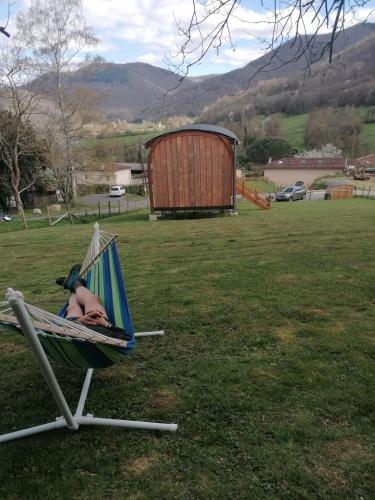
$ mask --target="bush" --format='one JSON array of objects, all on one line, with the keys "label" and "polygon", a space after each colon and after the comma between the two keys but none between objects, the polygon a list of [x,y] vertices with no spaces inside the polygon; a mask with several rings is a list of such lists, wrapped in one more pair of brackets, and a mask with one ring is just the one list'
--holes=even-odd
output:
[{"label": "bush", "polygon": [[95,193],[98,194],[105,194],[109,192],[110,186],[109,186],[105,184],[95,185]]},{"label": "bush", "polygon": [[247,156],[250,161],[262,165],[266,164],[269,158],[276,160],[285,157],[291,156],[294,152],[293,148],[290,144],[283,140],[278,138],[267,137],[263,139],[259,139],[250,144],[246,150]]},{"label": "bush", "polygon": [[142,196],[144,196],[144,186],[142,185],[133,185],[131,186],[125,186],[126,192],[126,194],[132,194]]}]

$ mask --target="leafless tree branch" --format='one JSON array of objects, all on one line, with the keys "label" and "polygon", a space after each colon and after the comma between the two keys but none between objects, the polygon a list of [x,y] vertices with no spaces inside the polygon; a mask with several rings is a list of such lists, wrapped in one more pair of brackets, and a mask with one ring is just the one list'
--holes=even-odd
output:
[{"label": "leafless tree branch", "polygon": [[[191,69],[205,58],[211,50],[218,52],[225,46],[236,50],[231,36],[232,30],[231,21],[236,20],[247,26],[249,35],[256,37],[256,25],[263,23],[270,26],[270,35],[260,40],[265,53],[270,53],[269,57],[256,71],[250,78],[251,81],[258,73],[275,69],[274,63],[276,62],[276,68],[297,60],[304,59],[306,68],[326,55],[331,63],[337,37],[344,28],[346,19],[350,16],[354,17],[359,10],[369,4],[371,0],[262,0],[261,4],[266,15],[265,21],[245,19],[240,9],[242,0],[192,0],[192,14],[186,26],[178,22],[178,29],[182,42],[176,54],[180,59],[179,63],[170,65],[182,76],[179,86],[184,78],[189,75]],[[289,41],[296,54],[287,60],[283,60],[280,54],[282,46]],[[318,36],[324,32],[329,34],[328,40],[322,44],[318,44]]]}]

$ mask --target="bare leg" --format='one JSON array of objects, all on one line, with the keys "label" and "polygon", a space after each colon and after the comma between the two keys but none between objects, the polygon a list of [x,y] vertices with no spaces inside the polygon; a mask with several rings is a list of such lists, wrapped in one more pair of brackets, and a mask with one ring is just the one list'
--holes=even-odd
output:
[{"label": "bare leg", "polygon": [[83,309],[84,314],[88,314],[94,311],[101,313],[104,317],[108,317],[104,308],[101,304],[98,296],[91,293],[87,288],[81,286],[76,289],[75,295],[78,303]]},{"label": "bare leg", "polygon": [[68,306],[66,312],[66,318],[75,317],[79,318],[82,317],[84,313],[80,304],[79,303],[75,294],[72,294],[69,299]]}]

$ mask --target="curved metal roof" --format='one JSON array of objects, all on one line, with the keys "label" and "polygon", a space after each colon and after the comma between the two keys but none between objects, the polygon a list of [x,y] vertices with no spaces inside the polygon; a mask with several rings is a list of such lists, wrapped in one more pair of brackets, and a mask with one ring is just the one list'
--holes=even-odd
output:
[{"label": "curved metal roof", "polygon": [[183,126],[170,131],[159,135],[150,140],[145,143],[145,147],[147,148],[151,146],[153,142],[162,137],[165,136],[183,131],[200,131],[212,133],[222,135],[226,137],[236,144],[239,144],[239,141],[236,135],[231,131],[223,127],[207,124],[192,124]]}]

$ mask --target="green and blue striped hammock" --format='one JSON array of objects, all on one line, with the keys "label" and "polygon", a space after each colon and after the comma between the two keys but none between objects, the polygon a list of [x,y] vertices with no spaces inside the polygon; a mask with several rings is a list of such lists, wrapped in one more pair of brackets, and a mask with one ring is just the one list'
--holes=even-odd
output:
[{"label": "green and blue striped hammock", "polygon": [[[48,356],[55,361],[74,368],[103,368],[122,361],[135,348],[135,334],[127,299],[125,286],[121,271],[119,256],[116,246],[116,235],[100,231],[98,224],[95,224],[93,237],[83,264],[81,274],[87,281],[87,286],[91,292],[99,296],[108,316],[109,321],[115,326],[124,330],[127,338],[126,342],[100,335],[86,327],[72,323],[64,318],[67,303],[57,316],[25,303],[25,307],[35,323],[34,327],[44,350]],[[18,325],[6,320],[10,318],[9,313],[10,308],[7,302],[2,302],[0,306],[0,321],[4,324],[20,331]],[[43,329],[44,324],[52,325],[52,330]],[[59,333],[64,328],[65,334]]]},{"label": "green and blue striped hammock", "polygon": [[[67,427],[72,430],[78,430],[81,425],[94,425],[112,427],[176,431],[178,425],[174,424],[94,417],[91,413],[83,414],[94,368],[103,368],[122,361],[135,348],[135,336],[164,335],[163,331],[135,333],[129,310],[115,242],[116,236],[100,230],[96,223],[93,237],[86,258],[82,267],[82,275],[86,277],[89,289],[100,297],[111,323],[125,330],[126,340],[115,339],[96,332],[83,325],[77,324],[65,319],[65,306],[58,316],[25,303],[20,292],[8,289],[6,296],[7,301],[0,303],[0,326],[11,327],[23,332],[28,341],[45,380],[63,416],[50,422],[5,434],[0,436],[0,443],[55,429]],[[76,411],[72,412],[60,387],[48,358],[72,367],[87,369]]]}]

